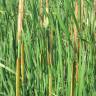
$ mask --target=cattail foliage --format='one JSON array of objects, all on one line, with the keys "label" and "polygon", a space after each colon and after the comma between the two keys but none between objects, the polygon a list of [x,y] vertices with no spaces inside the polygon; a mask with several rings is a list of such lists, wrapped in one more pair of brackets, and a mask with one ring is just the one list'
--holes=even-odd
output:
[{"label": "cattail foliage", "polygon": [[21,40],[22,25],[23,15],[23,8],[24,4],[23,6],[24,0],[19,0],[19,4],[18,13],[18,37],[17,35],[18,39],[17,37],[18,41]]},{"label": "cattail foliage", "polygon": [[[96,69],[96,0],[8,0],[0,0],[0,96],[38,96],[96,96]],[[15,84],[14,82],[15,79]]]},{"label": "cattail foliage", "polygon": [[[52,79],[51,68],[52,64],[51,66],[52,62],[52,40],[53,34],[52,36],[52,32],[53,31],[49,32],[48,45],[48,50],[47,55],[48,53],[47,57],[48,55],[47,59],[48,59],[49,73],[49,96],[52,96]],[[45,27],[48,27],[48,18],[49,10],[48,5],[49,1],[47,0],[46,1],[46,13],[47,15],[44,19],[44,23]],[[49,29],[49,31],[50,31],[50,30]]]},{"label": "cattail foliage", "polygon": [[17,59],[16,66],[16,96],[20,96],[20,59]]},{"label": "cattail foliage", "polygon": [[52,96],[52,77],[51,72],[51,68],[52,64],[51,66],[52,62],[51,59],[52,61],[51,54],[48,50],[47,52],[47,58],[48,64],[49,68],[48,66],[49,70],[49,78],[48,76],[49,80],[49,96]]},{"label": "cattail foliage", "polygon": [[51,70],[52,64],[52,47],[53,43],[52,45],[53,41],[53,35],[52,30],[49,34],[49,42],[50,46],[49,44],[50,47],[48,53],[49,61],[48,59],[49,63],[48,61],[49,67],[49,96],[52,96],[52,74]]},{"label": "cattail foliage", "polygon": [[[78,38],[77,38],[77,30],[76,30],[76,26],[74,26],[74,52],[76,52],[74,55],[75,55],[75,60],[74,60],[74,63],[72,64],[72,75],[71,75],[71,91],[70,91],[70,96],[74,96],[75,94],[74,94],[74,88],[78,79],[78,63],[77,62],[78,60],[76,60],[78,55],[77,55],[78,53],[77,51],[78,51],[78,48],[77,47]],[[75,3],[75,16],[76,16],[76,20],[78,16],[78,0],[76,0],[76,3]],[[77,73],[75,74],[75,72]],[[75,79],[76,78],[76,80]],[[79,43],[78,43],[79,44]],[[79,46],[79,45],[78,45]],[[76,81],[76,82],[75,82]]]},{"label": "cattail foliage", "polygon": [[75,82],[74,77],[75,73],[74,72],[74,63],[73,62],[72,67],[71,80],[71,87],[70,96],[74,96],[74,80]]},{"label": "cattail foliage", "polygon": [[[79,45],[77,34],[76,27],[74,29],[74,45],[75,43],[74,47],[76,47],[76,44],[77,42],[78,44],[77,43],[78,47],[76,48],[77,52],[77,57],[78,55],[78,51]],[[75,11],[76,20],[78,17],[78,0],[76,0]],[[78,79],[78,65],[76,61],[76,82]],[[77,59],[77,61],[78,61],[78,60]]]},{"label": "cattail foliage", "polygon": [[[23,9],[24,3],[23,5],[24,1],[25,0],[19,0],[19,4],[18,13],[18,31],[17,35],[18,47],[18,54],[16,68],[16,96],[20,96],[20,71],[21,63],[23,60],[22,61],[20,54],[21,56],[21,52],[20,52],[22,48],[21,45],[21,37],[22,33],[21,35],[22,30],[22,26],[23,16]],[[22,58],[23,58],[23,57],[22,56]],[[21,59],[21,60],[20,61],[20,59]]]}]

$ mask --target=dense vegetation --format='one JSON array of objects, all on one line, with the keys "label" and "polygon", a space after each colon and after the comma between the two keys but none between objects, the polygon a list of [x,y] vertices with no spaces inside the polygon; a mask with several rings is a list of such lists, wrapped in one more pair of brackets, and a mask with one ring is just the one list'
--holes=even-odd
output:
[{"label": "dense vegetation", "polygon": [[[17,35],[18,31],[18,20],[19,16],[18,15],[19,11],[18,10],[19,0],[0,0],[0,96],[15,96],[16,92],[16,86],[20,85],[19,89],[21,96],[96,96],[96,40],[96,4],[95,0],[39,0],[24,0],[24,10],[22,23],[22,35],[20,39],[23,44],[24,52],[19,50],[18,37]],[[22,52],[24,56],[23,61],[21,60],[24,64],[24,72],[20,73],[19,79],[18,78],[19,74],[16,78],[16,60],[18,63],[18,57],[22,58]],[[20,81],[17,85],[16,81],[17,79]],[[22,66],[20,70],[22,71]],[[22,43],[21,46],[22,49]]]}]

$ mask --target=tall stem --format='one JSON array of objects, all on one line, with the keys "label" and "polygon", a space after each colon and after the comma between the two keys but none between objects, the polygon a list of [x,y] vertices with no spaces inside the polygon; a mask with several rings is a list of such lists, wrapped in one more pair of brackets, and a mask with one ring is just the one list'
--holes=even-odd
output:
[{"label": "tall stem", "polygon": [[19,0],[19,4],[18,13],[18,31],[17,35],[18,47],[18,54],[16,68],[16,96],[20,96],[20,58],[21,52],[20,54],[21,48],[21,36],[22,28],[23,14],[23,6],[24,0]]},{"label": "tall stem", "polygon": [[52,63],[52,44],[53,36],[52,32],[49,32],[49,36],[48,41],[49,45],[48,43],[48,60],[49,72],[49,96],[52,96],[52,75],[51,71]]},{"label": "tall stem", "polygon": [[22,83],[24,83],[24,43],[22,41],[21,46],[21,73],[22,79]]},{"label": "tall stem", "polygon": [[[52,64],[51,66],[52,62],[52,35],[53,37],[52,32],[49,32],[48,45],[48,59],[49,73],[49,96],[52,96],[52,79],[51,68]],[[48,1],[49,0],[46,0],[46,14],[48,15],[49,14]],[[50,31],[50,30],[49,29],[49,31]]]},{"label": "tall stem", "polygon": [[[78,52],[77,51],[78,51],[78,48],[77,48],[77,40],[79,39],[77,38],[77,30],[76,30],[76,26],[74,26],[74,52],[76,52],[76,53],[74,53],[75,54],[75,60],[74,60],[74,63],[72,64],[72,75],[71,75],[71,92],[70,92],[70,96],[75,96],[75,94],[74,94],[75,91],[74,89],[75,89],[74,87],[75,87],[76,83],[78,81],[78,63],[77,63],[78,60],[76,60],[78,56]],[[76,20],[78,18],[78,0],[76,0],[76,2],[75,2],[75,16],[76,16]],[[78,46],[79,46],[79,43],[78,43]],[[76,72],[76,74],[75,73]],[[77,76],[75,77],[75,76]],[[75,79],[76,78],[76,80]],[[75,82],[76,81],[76,82]]]}]

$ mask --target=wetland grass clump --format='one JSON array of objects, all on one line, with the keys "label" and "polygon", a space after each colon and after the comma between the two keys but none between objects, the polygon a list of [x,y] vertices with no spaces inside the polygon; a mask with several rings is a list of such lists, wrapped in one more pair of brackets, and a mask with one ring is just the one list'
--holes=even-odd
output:
[{"label": "wetland grass clump", "polygon": [[95,40],[96,34],[96,11],[95,4],[96,0],[9,0],[11,1],[5,0],[0,0],[0,96],[57,96],[96,96],[96,69],[95,71],[96,65],[96,38]]}]

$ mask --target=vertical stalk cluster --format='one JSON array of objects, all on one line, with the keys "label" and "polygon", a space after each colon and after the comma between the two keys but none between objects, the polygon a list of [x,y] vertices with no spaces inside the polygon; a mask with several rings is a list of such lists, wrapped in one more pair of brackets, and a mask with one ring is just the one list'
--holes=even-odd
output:
[{"label": "vertical stalk cluster", "polygon": [[[59,0],[27,0],[25,5],[26,9],[26,13],[24,15],[24,0],[10,0],[10,2],[6,2],[6,0],[1,0],[0,3],[0,60],[0,96],[6,94],[13,96],[14,93],[17,96],[32,96],[30,95],[36,96],[40,95],[41,96],[58,96],[83,96],[81,95],[88,96],[96,96],[95,78],[96,72],[95,68],[96,66],[95,62],[96,60],[96,4],[96,0]],[[12,71],[12,68],[14,71],[14,61],[16,64],[16,72]],[[38,23],[38,10],[39,12],[40,21]],[[18,13],[16,7],[18,3]],[[16,14],[18,14],[18,21],[16,20],[17,16]],[[27,69],[25,66],[25,61],[27,64]],[[26,70],[26,76],[26,80],[24,72]],[[14,85],[14,79],[14,75],[16,80]],[[25,17],[23,24],[23,16]],[[4,79],[8,79],[8,82],[5,80]],[[24,27],[24,33],[23,30],[23,25]],[[39,5],[39,10],[37,9]],[[15,37],[17,33],[17,38]],[[16,46],[15,42],[17,44],[17,48]],[[13,75],[12,77],[8,75]],[[23,56],[26,55],[26,58]],[[13,87],[16,86],[16,88]],[[49,22],[50,19],[50,24]],[[16,27],[17,24],[17,29]]]},{"label": "vertical stalk cluster", "polygon": [[[47,60],[49,71],[49,78],[48,76],[49,80],[49,96],[53,96],[51,95],[52,93],[52,80],[51,71],[52,57],[52,32],[49,32],[48,43],[47,56]],[[48,6],[48,0],[46,0],[46,14],[47,16],[43,16],[43,2],[44,1],[40,0],[40,25],[42,26],[43,24],[43,27],[47,28],[48,26],[48,19],[47,15],[48,17],[49,11],[49,7],[48,9],[49,4]]]},{"label": "vertical stalk cluster", "polygon": [[21,63],[23,66],[22,67],[22,81],[24,77],[23,76],[24,76],[23,73],[24,60],[23,56],[24,58],[24,51],[23,53],[24,49],[23,51],[24,47],[22,43],[21,45],[21,36],[22,28],[23,16],[23,12],[24,0],[19,0],[19,4],[18,13],[18,31],[17,35],[18,47],[18,54],[16,68],[16,96],[20,96],[20,71]]}]

